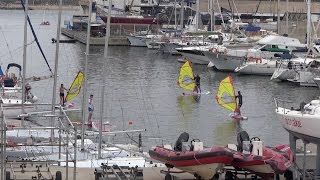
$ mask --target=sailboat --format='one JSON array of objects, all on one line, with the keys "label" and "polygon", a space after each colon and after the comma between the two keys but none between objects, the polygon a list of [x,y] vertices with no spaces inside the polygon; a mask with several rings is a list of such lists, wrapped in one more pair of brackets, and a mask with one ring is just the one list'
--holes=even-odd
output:
[{"label": "sailboat", "polygon": [[182,66],[180,69],[180,71],[178,79],[178,86],[182,88],[183,89],[190,91],[191,92],[186,93],[184,92],[181,94],[186,95],[197,95],[206,94],[210,94],[210,92],[209,91],[203,92],[196,92],[195,89],[197,88],[195,83],[193,71],[191,66],[191,62],[190,61],[186,61]]},{"label": "sailboat", "polygon": [[229,74],[226,78],[221,81],[219,87],[218,92],[216,96],[216,99],[219,105],[226,109],[230,111],[232,111],[232,113],[230,113],[230,117],[234,118],[232,119],[242,120],[249,119],[246,117],[241,115],[240,111],[238,108],[238,104],[237,104],[235,92],[233,84],[233,80],[231,76]]}]

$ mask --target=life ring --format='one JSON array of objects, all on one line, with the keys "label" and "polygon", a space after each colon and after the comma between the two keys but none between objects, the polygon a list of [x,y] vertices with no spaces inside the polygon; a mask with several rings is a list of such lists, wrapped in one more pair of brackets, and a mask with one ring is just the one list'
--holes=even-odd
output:
[{"label": "life ring", "polygon": [[252,57],[247,57],[247,61],[254,61],[256,59]]},{"label": "life ring", "polygon": [[217,48],[214,48],[213,51],[214,53],[218,53],[218,52]]},{"label": "life ring", "polygon": [[256,63],[262,63],[262,59],[260,58],[256,58]]}]

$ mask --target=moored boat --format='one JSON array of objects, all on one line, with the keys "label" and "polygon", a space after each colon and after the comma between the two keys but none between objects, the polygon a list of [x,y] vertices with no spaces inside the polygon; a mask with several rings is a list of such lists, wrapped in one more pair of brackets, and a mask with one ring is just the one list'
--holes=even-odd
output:
[{"label": "moored boat", "polygon": [[272,60],[257,58],[253,59],[252,59],[245,62],[241,65],[235,69],[235,73],[236,72],[240,74],[245,74],[258,75],[262,75],[271,76],[274,72],[276,68],[277,64],[277,62],[276,60]]},{"label": "moored boat", "polygon": [[275,111],[278,119],[281,123],[284,129],[285,129],[292,134],[297,137],[303,140],[305,140],[312,143],[316,143],[319,144],[320,142],[320,132],[318,129],[319,125],[320,111],[320,99],[316,99],[311,101],[311,102],[307,104],[303,102],[301,103],[299,108],[293,108],[295,107],[290,108],[280,107],[278,105],[278,101],[276,104],[277,106]]},{"label": "moored boat", "polygon": [[262,141],[258,137],[254,137],[250,139],[246,131],[241,131],[238,135],[238,148],[233,150],[235,150],[234,155],[234,159],[231,165],[236,168],[240,168],[254,173],[263,178],[269,178],[275,175],[285,174],[290,174],[290,168],[294,162],[294,158],[293,153],[290,148],[289,145],[285,144],[272,147],[264,146]]},{"label": "moored boat", "polygon": [[182,133],[178,139],[174,148],[174,149],[167,146],[156,146],[149,150],[149,154],[151,158],[162,162],[166,164],[170,168],[174,167],[192,174],[196,177],[202,179],[210,179],[216,174],[219,169],[223,168],[223,166],[227,164],[231,164],[233,159],[233,155],[229,149],[224,147],[217,147],[207,148],[203,147],[203,143],[196,139],[192,139],[190,149],[186,148],[190,146],[183,144],[189,141],[189,133]]}]

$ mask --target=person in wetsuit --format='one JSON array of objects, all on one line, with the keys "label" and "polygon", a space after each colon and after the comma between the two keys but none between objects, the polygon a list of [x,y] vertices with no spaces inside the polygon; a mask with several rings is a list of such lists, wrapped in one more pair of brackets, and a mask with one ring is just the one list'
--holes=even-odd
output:
[{"label": "person in wetsuit", "polygon": [[241,108],[242,104],[242,95],[240,91],[238,91],[238,95],[235,97],[238,98],[238,102],[239,110]]},{"label": "person in wetsuit", "polygon": [[200,82],[200,76],[197,74],[194,78],[196,86],[195,90],[197,93],[201,93]]}]

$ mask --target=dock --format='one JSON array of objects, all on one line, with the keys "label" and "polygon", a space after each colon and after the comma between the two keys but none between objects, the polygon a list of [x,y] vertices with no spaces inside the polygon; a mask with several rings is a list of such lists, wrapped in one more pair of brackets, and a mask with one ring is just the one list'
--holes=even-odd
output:
[{"label": "dock", "polygon": [[[81,43],[86,44],[87,33],[86,31],[82,31],[74,30],[66,28],[61,28],[61,33],[66,36],[72,39],[74,39]],[[112,46],[129,46],[130,44],[126,36],[111,36],[109,39],[109,45]],[[97,46],[104,46],[105,44],[105,37],[90,37],[90,45]]]},{"label": "dock", "polygon": [[[73,167],[68,168],[60,166],[51,166],[49,167],[44,164],[38,164],[34,163],[33,165],[27,164],[24,168],[20,167],[16,167],[14,174],[11,170],[10,174],[11,178],[15,177],[17,179],[32,179],[32,177],[40,177],[50,179],[52,178],[61,180],[57,175],[61,174],[61,179],[70,180],[96,180],[100,177],[96,172],[95,168],[81,168],[77,167],[75,172]],[[137,177],[133,178],[129,174],[129,170],[125,170],[119,174],[119,171],[108,169],[108,178],[106,179],[114,180],[127,179],[125,180],[134,179],[157,180],[165,180],[165,174],[160,172],[168,170],[166,168],[158,167],[146,167],[142,169],[143,177]],[[183,172],[183,173],[172,173],[172,179],[181,180],[195,180],[196,178],[192,175],[188,173]],[[239,180],[251,179],[251,176],[238,175]],[[225,175],[224,173],[220,175],[219,180],[225,180]],[[174,168],[173,171],[180,171]],[[9,172],[9,168],[7,166],[7,172]],[[285,177],[280,176],[281,180]],[[68,178],[66,175],[68,170]],[[76,177],[73,176],[76,175]]]}]

